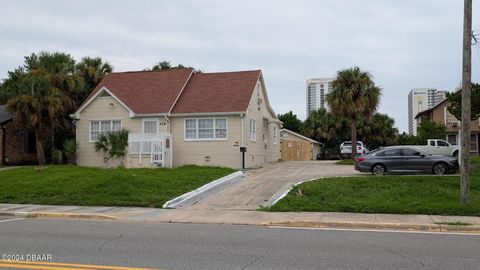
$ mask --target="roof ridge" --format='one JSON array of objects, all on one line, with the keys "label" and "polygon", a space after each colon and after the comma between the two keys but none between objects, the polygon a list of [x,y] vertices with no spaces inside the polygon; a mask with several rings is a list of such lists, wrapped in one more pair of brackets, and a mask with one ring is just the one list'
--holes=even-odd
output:
[{"label": "roof ridge", "polygon": [[257,69],[253,70],[247,70],[233,71],[217,72],[212,72],[196,73],[198,74],[202,74],[206,75],[213,74],[223,74],[234,73],[238,73],[255,72],[261,72],[261,69]]},{"label": "roof ridge", "polygon": [[184,70],[192,70],[195,68],[173,68],[171,69],[150,70],[146,70],[130,71],[126,71],[112,72],[108,74],[117,74],[134,73],[146,73],[163,72],[173,71]]}]

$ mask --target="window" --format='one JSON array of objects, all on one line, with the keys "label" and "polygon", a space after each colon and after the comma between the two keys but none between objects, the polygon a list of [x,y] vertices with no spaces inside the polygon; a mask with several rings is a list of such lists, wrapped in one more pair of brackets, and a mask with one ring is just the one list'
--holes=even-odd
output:
[{"label": "window", "polygon": [[213,139],[214,137],[214,119],[198,119],[198,139]]},{"label": "window", "polygon": [[433,140],[430,141],[430,146],[435,146],[435,141]]},{"label": "window", "polygon": [[475,151],[476,153],[477,149],[477,136],[474,134],[470,136],[470,150],[471,152]]},{"label": "window", "polygon": [[143,122],[143,133],[148,134],[157,134],[158,132],[158,128],[159,124],[158,123],[158,119],[143,119],[142,124]]},{"label": "window", "polygon": [[406,156],[420,156],[420,152],[416,150],[412,149],[403,149],[403,155]]},{"label": "window", "polygon": [[111,132],[119,131],[121,128],[121,121],[119,120],[103,120],[99,121],[90,121],[90,142],[94,142],[98,139],[99,135],[104,133]]},{"label": "window", "polygon": [[139,154],[140,152],[140,141],[133,141],[129,143],[130,149],[130,153],[133,154]]},{"label": "window", "polygon": [[195,119],[186,119],[185,124],[185,139],[196,139],[197,137],[197,120]]},{"label": "window", "polygon": [[277,129],[275,126],[273,129],[273,144],[277,144]]},{"label": "window", "polygon": [[249,132],[250,136],[250,140],[252,141],[256,141],[256,120],[250,119]]},{"label": "window", "polygon": [[437,143],[438,146],[447,147],[449,146],[447,142],[440,140],[438,140]]},{"label": "window", "polygon": [[383,156],[401,156],[402,154],[400,149],[390,149],[392,150],[387,150],[383,152]]},{"label": "window", "polygon": [[264,143],[267,144],[268,144],[269,134],[269,128],[268,124],[264,124],[264,131],[263,135]]},{"label": "window", "polygon": [[185,119],[185,140],[223,140],[227,139],[227,118],[198,118],[194,119]]},{"label": "window", "polygon": [[457,136],[455,134],[451,134],[449,135],[448,136],[448,142],[452,145],[457,145]]}]

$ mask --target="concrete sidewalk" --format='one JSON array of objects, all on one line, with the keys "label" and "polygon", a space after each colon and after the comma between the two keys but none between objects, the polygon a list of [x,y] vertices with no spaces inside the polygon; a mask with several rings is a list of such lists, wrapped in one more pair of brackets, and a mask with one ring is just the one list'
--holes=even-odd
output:
[{"label": "concrete sidewalk", "polygon": [[[153,222],[168,223],[192,223],[246,225],[267,226],[301,227],[371,229],[446,232],[459,232],[480,233],[480,217],[452,216],[418,215],[368,214],[345,213],[293,212],[271,212],[236,210],[165,209],[128,207],[95,207],[61,206],[27,205],[13,204],[0,204],[0,215],[6,216],[83,219],[121,221]],[[455,222],[458,221],[473,224],[469,226],[455,226],[438,224],[444,222]]]}]

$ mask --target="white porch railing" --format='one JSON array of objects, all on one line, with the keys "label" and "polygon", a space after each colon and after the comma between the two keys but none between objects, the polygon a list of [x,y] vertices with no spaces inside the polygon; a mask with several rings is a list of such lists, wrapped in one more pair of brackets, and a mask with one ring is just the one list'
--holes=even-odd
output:
[{"label": "white porch railing", "polygon": [[142,163],[142,157],[150,157],[150,164],[165,167],[171,167],[171,135],[166,133],[155,134],[135,133],[129,133],[129,137],[128,141],[129,145],[129,152],[130,156],[134,155],[138,155],[138,161],[141,166]]}]

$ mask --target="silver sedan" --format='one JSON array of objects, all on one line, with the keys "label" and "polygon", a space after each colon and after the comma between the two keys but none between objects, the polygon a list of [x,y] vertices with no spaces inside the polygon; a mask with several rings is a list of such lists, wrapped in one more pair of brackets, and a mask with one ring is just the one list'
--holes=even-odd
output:
[{"label": "silver sedan", "polygon": [[430,155],[419,149],[411,147],[393,146],[378,149],[373,151],[366,155],[358,157],[355,164],[355,170],[362,172],[370,172],[376,175],[383,175],[389,172],[426,172],[441,175],[448,173],[454,173],[458,168],[458,162],[455,158],[443,156],[436,156]]}]

